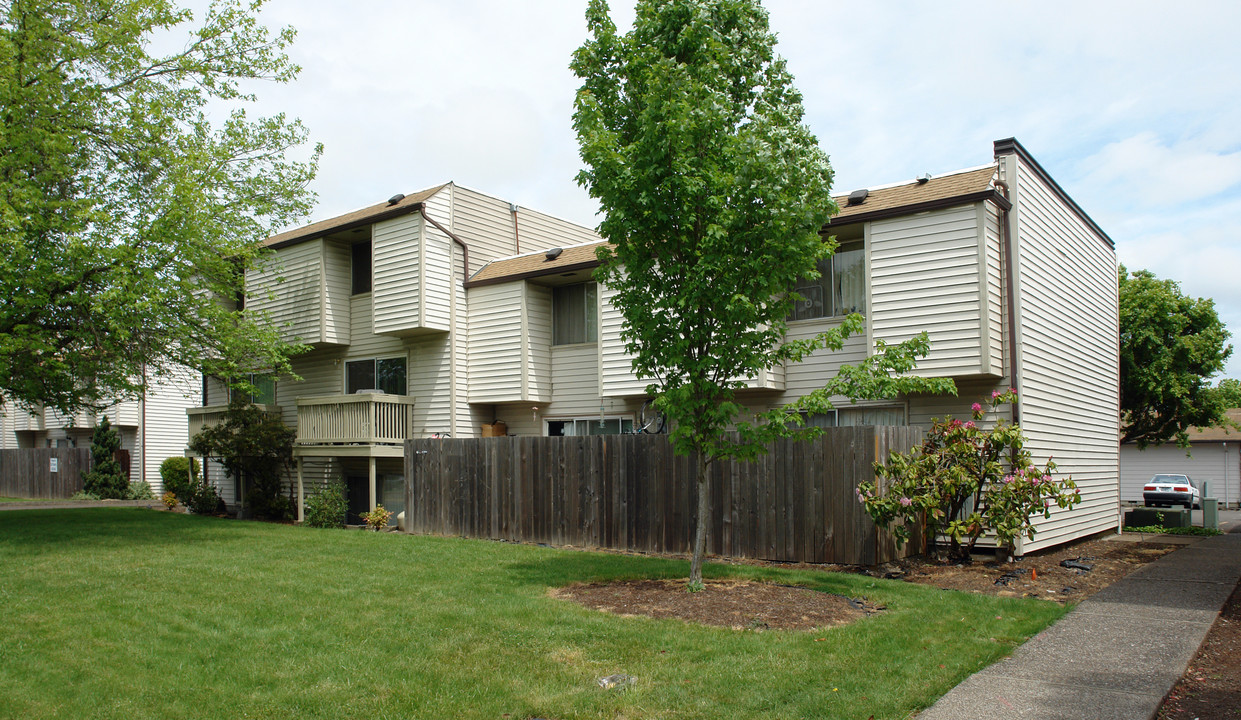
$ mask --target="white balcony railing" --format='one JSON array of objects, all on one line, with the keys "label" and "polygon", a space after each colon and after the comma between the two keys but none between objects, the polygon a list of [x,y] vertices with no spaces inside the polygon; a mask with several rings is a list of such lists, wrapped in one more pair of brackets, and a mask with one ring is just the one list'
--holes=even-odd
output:
[{"label": "white balcony railing", "polygon": [[[196,434],[205,428],[218,424],[228,409],[228,405],[218,405],[216,406],[192,407],[186,409],[188,421],[188,437],[192,439]],[[276,405],[257,405],[257,407],[265,412],[279,416],[281,412],[281,407]]]},{"label": "white balcony railing", "polygon": [[399,444],[412,437],[414,397],[375,393],[365,393],[352,395],[300,398],[296,399],[298,420],[297,441],[299,445],[361,444]]}]

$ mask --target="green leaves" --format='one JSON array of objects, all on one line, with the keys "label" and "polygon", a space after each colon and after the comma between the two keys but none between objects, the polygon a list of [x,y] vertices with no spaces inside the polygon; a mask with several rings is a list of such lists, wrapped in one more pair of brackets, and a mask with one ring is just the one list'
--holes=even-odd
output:
[{"label": "green leaves", "polygon": [[1122,442],[1136,442],[1140,448],[1174,439],[1181,447],[1189,447],[1187,429],[1192,426],[1204,427],[1223,424],[1231,398],[1227,391],[1217,391],[1209,385],[1210,376],[1221,371],[1233,348],[1227,342],[1230,335],[1217,314],[1212,300],[1185,297],[1176,282],[1159,279],[1146,270],[1130,273],[1122,266],[1119,272],[1120,365],[1122,426]]},{"label": "green leaves", "polygon": [[[246,368],[286,368],[289,349],[255,319],[231,307],[241,290],[244,270],[262,259],[261,240],[305,214],[313,197],[305,188],[315,172],[318,151],[307,151],[305,160],[287,160],[286,153],[306,140],[305,128],[283,116],[252,119],[235,103],[249,98],[239,83],[257,78],[289,82],[297,72],[284,53],[294,34],[290,28],[271,35],[254,16],[261,4],[215,3],[179,52],[157,57],[148,51],[151,34],[175,29],[191,17],[167,0],[94,1],[14,0],[3,5],[0,22],[0,208],[0,293],[10,301],[0,308],[0,393],[16,401],[67,410],[104,405],[140,391],[146,381],[183,365],[223,374]],[[212,122],[211,113],[232,107],[224,122]]]}]

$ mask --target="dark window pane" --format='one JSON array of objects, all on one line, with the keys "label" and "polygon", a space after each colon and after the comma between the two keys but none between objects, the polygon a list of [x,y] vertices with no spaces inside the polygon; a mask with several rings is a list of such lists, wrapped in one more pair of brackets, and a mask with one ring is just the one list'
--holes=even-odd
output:
[{"label": "dark window pane", "polygon": [[558,345],[591,342],[596,341],[596,287],[593,282],[553,288],[553,344]]},{"label": "dark window pane", "polygon": [[371,243],[368,241],[355,244],[351,246],[352,258],[352,294],[358,294],[372,291],[372,252]]},{"label": "dark window pane", "polygon": [[407,395],[406,357],[381,359],[376,361],[376,387],[380,389],[385,393],[396,395]]},{"label": "dark window pane", "polygon": [[376,389],[375,364],[374,360],[346,362],[346,394],[353,394],[361,390]]},{"label": "dark window pane", "polygon": [[251,399],[255,404],[270,405],[276,405],[276,384],[274,374],[254,375],[251,382],[256,390]]}]

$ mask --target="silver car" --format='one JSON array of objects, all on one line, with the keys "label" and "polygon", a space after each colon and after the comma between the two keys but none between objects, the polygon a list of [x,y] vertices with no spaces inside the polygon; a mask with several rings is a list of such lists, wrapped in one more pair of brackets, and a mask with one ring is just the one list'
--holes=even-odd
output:
[{"label": "silver car", "polygon": [[1195,482],[1186,475],[1174,474],[1158,474],[1145,484],[1143,491],[1143,496],[1145,507],[1181,505],[1187,508],[1200,508],[1200,492]]}]

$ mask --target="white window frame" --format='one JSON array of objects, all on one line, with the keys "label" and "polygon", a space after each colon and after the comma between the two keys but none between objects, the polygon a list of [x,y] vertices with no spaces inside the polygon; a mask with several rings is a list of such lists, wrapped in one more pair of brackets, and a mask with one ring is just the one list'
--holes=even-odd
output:
[{"label": "white window frame", "polygon": [[[600,416],[567,415],[569,416],[556,416],[543,418],[543,437],[556,437],[550,435],[550,424],[558,422],[588,423],[592,422],[596,423],[600,422]],[[619,413],[617,414],[606,414],[602,416],[602,421],[616,420],[620,421],[619,426],[621,432],[608,434],[631,434],[636,422],[636,416],[632,413]],[[629,433],[624,431],[624,421],[629,421],[630,427]],[[591,435],[576,435],[566,436],[567,437],[587,437]]]},{"label": "white window frame", "polygon": [[[552,347],[594,344],[598,342],[600,332],[599,328],[600,322],[599,285],[594,281],[587,281],[579,283],[572,283],[552,288],[551,314],[552,318]],[[561,321],[557,312],[556,291],[575,286],[582,286],[588,288],[582,302],[586,302],[586,296],[593,296],[594,300],[593,306],[584,304],[583,321],[586,325],[583,329],[584,340],[560,343],[556,342],[558,326]]]},{"label": "white window frame", "polygon": [[[867,313],[866,303],[870,280],[867,264],[867,245],[864,238],[853,238],[841,241],[834,254],[822,261],[827,267],[813,282],[806,278],[799,278],[795,291],[813,288],[823,292],[822,304],[832,304],[830,315],[824,308],[822,314],[798,318],[796,310],[789,316],[787,322],[816,322],[841,318],[848,314],[835,307],[834,289],[836,282],[836,265],[837,255],[843,251],[860,251],[863,271],[862,308],[856,311],[864,315]],[[798,300],[798,304],[808,301]]]}]

